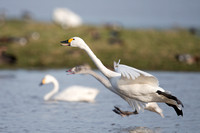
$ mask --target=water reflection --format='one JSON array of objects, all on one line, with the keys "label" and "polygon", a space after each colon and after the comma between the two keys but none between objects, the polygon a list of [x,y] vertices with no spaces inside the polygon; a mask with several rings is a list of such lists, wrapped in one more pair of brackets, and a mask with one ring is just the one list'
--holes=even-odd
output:
[{"label": "water reflection", "polygon": [[154,128],[142,127],[127,127],[129,128],[119,129],[118,132],[123,133],[162,133],[162,129],[159,127]]}]

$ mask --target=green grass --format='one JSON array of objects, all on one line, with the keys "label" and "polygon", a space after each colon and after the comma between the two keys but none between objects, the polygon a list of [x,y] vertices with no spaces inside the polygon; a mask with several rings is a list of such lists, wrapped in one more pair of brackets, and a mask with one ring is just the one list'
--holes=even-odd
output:
[{"label": "green grass", "polygon": [[[74,36],[78,36],[84,39],[85,41],[97,56],[107,67],[112,68],[113,66],[113,61],[118,61],[118,59],[121,59],[121,63],[136,67],[137,68],[145,70],[160,70],[183,71],[200,71],[200,63],[196,64],[189,65],[184,63],[177,62],[175,58],[174,59],[175,54],[188,53],[192,55],[200,55],[200,36],[190,34],[186,29],[166,29],[164,30],[148,29],[143,30],[139,29],[122,29],[120,32],[120,39],[124,41],[123,45],[110,45],[108,41],[109,37],[110,37],[108,29],[102,26],[84,26],[77,28],[63,30],[59,26],[52,23],[33,22],[29,22],[29,23],[17,20],[9,20],[5,24],[0,26],[0,37],[5,36],[13,36],[18,37],[26,35],[32,32],[36,32],[40,33],[40,40],[35,40],[31,39],[26,46],[21,46],[15,43],[7,44],[0,44],[8,46],[8,53],[14,54],[18,59],[17,64],[13,66],[2,64],[0,64],[0,68],[31,68],[35,69],[42,68],[44,69],[49,68],[67,68],[82,64],[87,63],[91,65],[95,68],[93,63],[86,53],[86,52],[80,49],[76,48],[66,47],[60,46],[60,41],[67,39]],[[100,39],[94,40],[91,35],[91,31],[96,30],[100,35]]]}]

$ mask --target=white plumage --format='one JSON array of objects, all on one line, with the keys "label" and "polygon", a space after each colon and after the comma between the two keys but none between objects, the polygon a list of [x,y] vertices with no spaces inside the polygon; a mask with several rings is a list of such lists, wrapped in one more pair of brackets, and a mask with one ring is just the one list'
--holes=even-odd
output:
[{"label": "white plumage", "polygon": [[132,79],[132,82],[143,84],[149,84],[156,87],[159,86],[159,82],[156,77],[155,77],[152,75],[148,73],[137,69],[132,67],[130,67],[126,65],[118,64],[120,63],[120,59],[117,64],[115,61],[114,63],[114,67],[115,71],[122,74],[122,78]]},{"label": "white plumage", "polygon": [[58,8],[54,10],[53,15],[53,21],[58,24],[62,26],[62,28],[66,29],[67,28],[73,27],[77,27],[81,25],[82,25],[82,21],[80,17],[76,14],[70,10],[66,8]]},{"label": "white plumage", "polygon": [[[111,84],[110,84],[109,80],[100,75],[93,71],[92,71],[88,65],[80,65],[82,66],[78,66],[74,67],[67,71],[68,72],[72,74],[89,74],[95,78],[100,82],[107,88],[111,91],[115,93],[121,97],[123,99],[128,102],[131,107],[135,110],[135,108],[138,108],[139,111],[140,107],[140,106],[144,106],[144,109],[147,110],[157,113],[162,117],[164,118],[164,116],[162,112],[163,112],[161,108],[159,107],[157,103],[153,102],[147,103],[148,104],[143,104],[143,103],[127,97],[125,97],[119,94],[113,89]],[[118,109],[117,112],[117,113],[123,116],[128,116],[128,115],[133,114],[137,114],[135,113],[129,112],[129,114],[127,115],[127,113],[119,113]],[[116,62],[114,62],[114,67],[116,70],[117,65]],[[115,112],[114,109],[113,111]]]},{"label": "white plumage", "polygon": [[94,102],[95,100],[95,98],[99,92],[97,89],[89,87],[77,86],[71,86],[67,88],[58,94],[55,93],[57,93],[59,89],[59,85],[58,82],[55,77],[54,77],[50,75],[46,75],[43,79],[41,83],[41,85],[51,83],[53,83],[54,87],[55,88],[44,96],[44,100],[55,100],[64,101],[83,102]]},{"label": "white plumage", "polygon": [[[158,82],[156,78],[150,74],[147,73],[143,71],[124,65],[116,64],[118,65],[117,72],[112,71],[106,68],[103,64],[96,56],[82,39],[78,37],[73,37],[68,40],[64,41],[61,41],[62,45],[67,46],[78,47],[86,51],[87,53],[101,72],[103,73],[103,75],[107,77],[111,84],[114,92],[120,96],[122,97],[139,112],[142,109],[144,109],[146,103],[153,102],[162,102],[174,108],[178,116],[179,115],[183,115],[182,109],[181,106],[183,107],[183,106],[182,102],[172,95],[167,93],[165,90],[158,86]],[[137,101],[139,102],[132,101],[132,99]]]}]

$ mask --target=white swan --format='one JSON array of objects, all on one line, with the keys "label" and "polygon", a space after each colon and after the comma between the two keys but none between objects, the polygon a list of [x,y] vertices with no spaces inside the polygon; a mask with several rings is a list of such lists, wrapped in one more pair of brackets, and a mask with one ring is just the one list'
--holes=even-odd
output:
[{"label": "white swan", "polygon": [[46,75],[42,80],[43,81],[39,84],[41,85],[51,83],[55,84],[54,85],[54,89],[50,92],[44,96],[44,100],[46,100],[46,101],[51,99],[55,100],[64,101],[72,101],[76,102],[80,101],[85,102],[94,102],[95,100],[95,98],[99,92],[97,89],[88,87],[78,86],[72,86],[66,89],[62,92],[56,95],[54,95],[58,92],[59,88],[59,84],[55,77],[54,77],[50,75]]},{"label": "white swan", "polygon": [[74,28],[82,25],[82,21],[81,17],[69,9],[65,8],[56,8],[53,12],[53,21],[58,24],[62,26],[63,29],[72,28],[70,27]]},{"label": "white swan", "polygon": [[[98,80],[100,82],[107,88],[113,92],[119,95],[120,96],[116,91],[112,91],[114,90],[108,79],[107,79],[93,71],[91,69],[89,65],[79,65],[81,66],[77,66],[72,68],[67,71],[68,72],[71,74],[88,74],[92,76]],[[164,118],[164,116],[162,112],[164,112],[160,108],[157,103],[153,102],[150,102],[145,105],[144,109],[147,110],[154,112],[158,114],[162,117]],[[113,111],[118,114],[122,116],[128,116],[134,114],[138,114],[135,110],[134,112],[124,111],[121,110],[117,107],[115,107],[115,109]],[[122,96],[120,97],[125,100],[127,98]]]},{"label": "white swan", "polygon": [[[87,45],[81,38],[77,37],[73,37],[68,40],[62,41],[61,40],[61,45],[65,46],[78,47],[86,51],[87,53],[101,72],[103,73],[103,75],[107,77],[111,84],[113,89],[119,96],[124,97],[127,102],[135,109],[136,109],[138,113],[141,109],[144,109],[146,103],[151,102],[162,102],[174,108],[178,116],[180,115],[183,116],[182,108],[183,106],[182,102],[179,100],[174,96],[170,94],[160,87],[159,86],[158,80],[152,75],[143,71],[139,70],[135,68],[124,65],[119,64],[115,64],[116,66],[115,72],[110,70],[105,67],[102,63],[95,55]],[[136,99],[139,102],[135,102]]]}]

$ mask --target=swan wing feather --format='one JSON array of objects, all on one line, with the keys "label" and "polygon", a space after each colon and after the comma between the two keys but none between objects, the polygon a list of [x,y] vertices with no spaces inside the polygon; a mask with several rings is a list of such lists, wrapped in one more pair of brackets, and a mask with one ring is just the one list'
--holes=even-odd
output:
[{"label": "swan wing feather", "polygon": [[141,109],[143,112],[146,105],[146,103],[142,102],[132,99],[131,99],[127,97],[126,98],[125,100],[129,103],[128,104],[134,109],[132,110],[137,110],[138,113]]},{"label": "swan wing feather", "polygon": [[137,69],[126,65],[120,64],[115,62],[114,64],[114,68],[116,72],[121,73],[121,79],[123,80],[124,78],[133,80],[134,83],[146,84],[150,84],[154,86],[159,86],[159,82],[156,77],[155,77],[152,75],[148,73]]}]

